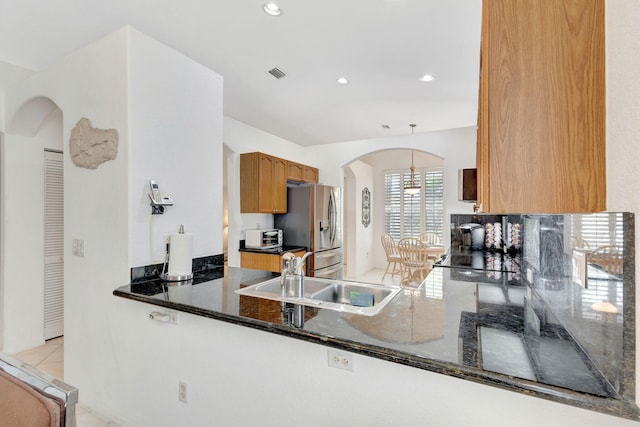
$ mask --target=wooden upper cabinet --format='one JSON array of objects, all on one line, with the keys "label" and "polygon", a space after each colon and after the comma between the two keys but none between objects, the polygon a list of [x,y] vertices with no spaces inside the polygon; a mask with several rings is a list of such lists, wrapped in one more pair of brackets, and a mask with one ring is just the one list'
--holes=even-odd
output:
[{"label": "wooden upper cabinet", "polygon": [[291,181],[297,181],[302,182],[303,180],[303,173],[304,166],[301,164],[293,162],[289,161],[291,162],[288,162],[288,175],[287,179]]},{"label": "wooden upper cabinet", "polygon": [[288,161],[288,175],[287,179],[291,181],[310,183],[317,183],[318,181],[319,172],[318,169],[310,166],[294,162]]},{"label": "wooden upper cabinet", "polygon": [[482,40],[477,159],[478,177],[478,201],[482,211],[500,213],[519,212],[574,213],[606,210],[604,0],[557,0],[544,2],[533,0],[483,0]]},{"label": "wooden upper cabinet", "polygon": [[[273,158],[273,162],[272,166],[273,170],[273,181],[272,185],[273,197],[273,213],[287,213],[287,188],[286,184],[287,180],[288,164],[286,160],[278,158]],[[268,191],[268,188],[264,188],[263,191]]]},{"label": "wooden upper cabinet", "polygon": [[313,183],[318,183],[319,175],[319,170],[316,168],[309,166],[304,165],[303,176],[303,180],[304,182]]},{"label": "wooden upper cabinet", "polygon": [[287,207],[286,188],[288,165],[286,160],[258,152],[241,154],[240,161],[240,191],[241,213],[286,213]]}]

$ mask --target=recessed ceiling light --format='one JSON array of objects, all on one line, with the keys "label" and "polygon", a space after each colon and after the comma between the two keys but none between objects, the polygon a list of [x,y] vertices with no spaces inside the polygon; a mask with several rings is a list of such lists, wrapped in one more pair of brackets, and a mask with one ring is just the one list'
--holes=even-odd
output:
[{"label": "recessed ceiling light", "polygon": [[263,6],[263,10],[268,14],[274,16],[279,16],[282,12],[282,11],[278,6],[277,4],[273,3],[268,3]]},{"label": "recessed ceiling light", "polygon": [[349,82],[349,80],[348,79],[344,77],[341,77],[336,80],[338,82],[336,83],[343,84],[348,84]]},{"label": "recessed ceiling light", "polygon": [[419,78],[420,81],[427,82],[433,81],[435,78],[434,76],[429,74],[425,74]]}]

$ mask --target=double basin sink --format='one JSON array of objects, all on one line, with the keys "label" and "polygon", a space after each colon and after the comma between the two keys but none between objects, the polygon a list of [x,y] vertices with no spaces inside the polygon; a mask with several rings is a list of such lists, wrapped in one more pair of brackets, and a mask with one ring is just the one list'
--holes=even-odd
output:
[{"label": "double basin sink", "polygon": [[280,301],[355,314],[373,316],[379,313],[399,292],[400,288],[396,287],[329,279],[304,276],[304,297],[297,297],[288,292],[288,286],[282,286],[280,276],[260,283],[234,291],[241,295]]}]

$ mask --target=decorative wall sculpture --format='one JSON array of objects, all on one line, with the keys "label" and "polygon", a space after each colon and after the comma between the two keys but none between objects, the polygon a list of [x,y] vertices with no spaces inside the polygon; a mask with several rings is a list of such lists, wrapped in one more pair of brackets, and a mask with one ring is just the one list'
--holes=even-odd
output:
[{"label": "decorative wall sculpture", "polygon": [[104,162],[115,159],[117,155],[118,141],[118,133],[116,129],[103,129],[93,128],[90,121],[86,118],[81,118],[76,125],[71,131],[69,150],[72,161],[76,166],[90,169],[95,169]]},{"label": "decorative wall sculpture", "polygon": [[369,225],[371,220],[370,216],[371,208],[370,191],[366,186],[362,191],[362,223],[365,228]]}]

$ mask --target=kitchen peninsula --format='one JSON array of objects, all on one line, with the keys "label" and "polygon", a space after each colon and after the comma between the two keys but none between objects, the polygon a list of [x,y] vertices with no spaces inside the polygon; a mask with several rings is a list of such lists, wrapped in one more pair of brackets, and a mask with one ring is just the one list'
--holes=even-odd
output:
[{"label": "kitchen peninsula", "polygon": [[[112,293],[117,296],[165,308],[223,321],[438,373],[626,418],[638,420],[639,413],[633,397],[634,357],[632,350],[634,301],[632,282],[628,283],[629,266],[634,258],[633,249],[625,245],[624,262],[626,270],[624,277],[604,274],[597,266],[590,266],[587,274],[590,285],[585,289],[570,283],[571,272],[562,275],[565,279],[548,280],[539,272],[518,274],[484,265],[479,268],[435,268],[423,283],[406,287],[377,315],[372,317],[343,313],[331,310],[306,307],[303,325],[295,327],[288,322],[287,307],[278,302],[238,295],[235,290],[275,277],[271,272],[227,267],[223,277],[212,280],[170,283],[159,280],[147,280],[120,287]],[[623,309],[613,316],[594,312],[586,320],[586,326],[580,324],[581,315],[566,317],[566,304],[572,304],[573,312],[587,310],[577,302],[602,286],[614,290],[618,297],[624,295],[623,300],[613,301]],[[610,357],[611,365],[593,350],[602,342],[612,353],[620,351],[620,358]],[[633,236],[633,215],[622,214],[625,240]]]}]

